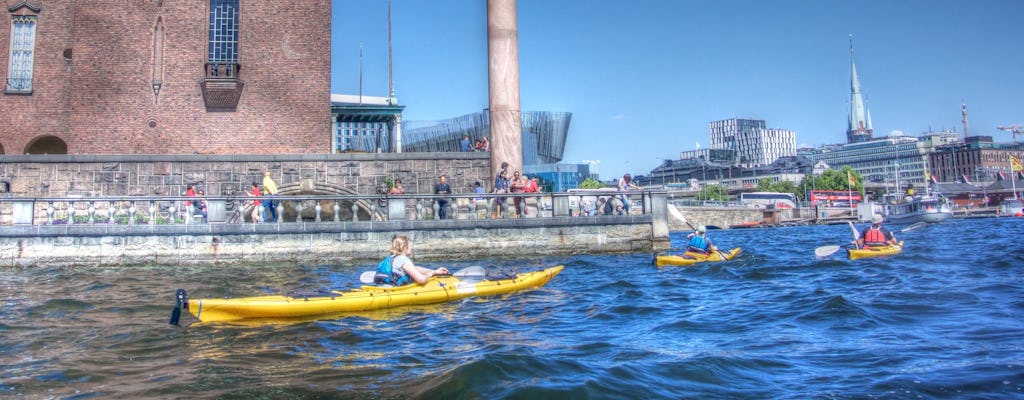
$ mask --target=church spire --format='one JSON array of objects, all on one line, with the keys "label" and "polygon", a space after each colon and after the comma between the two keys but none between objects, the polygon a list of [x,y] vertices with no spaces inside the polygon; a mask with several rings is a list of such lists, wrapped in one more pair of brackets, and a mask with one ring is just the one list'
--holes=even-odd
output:
[{"label": "church spire", "polygon": [[852,33],[850,39],[851,81],[851,88],[850,111],[848,117],[847,138],[849,143],[861,142],[871,140],[873,136],[873,129],[870,117],[870,113],[865,104],[861,92],[861,85],[857,73],[852,42]]}]

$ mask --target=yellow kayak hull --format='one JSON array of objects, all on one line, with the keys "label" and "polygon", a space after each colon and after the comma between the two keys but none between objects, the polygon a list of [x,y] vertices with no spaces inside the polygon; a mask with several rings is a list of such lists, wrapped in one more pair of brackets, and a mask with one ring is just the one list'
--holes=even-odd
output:
[{"label": "yellow kayak hull", "polygon": [[214,322],[259,319],[308,319],[312,317],[377,310],[403,306],[443,303],[474,296],[490,296],[543,286],[563,270],[562,265],[538,271],[518,274],[515,278],[498,280],[464,281],[452,276],[436,276],[424,285],[414,284],[396,287],[384,286],[364,286],[346,291],[333,291],[320,297],[295,297],[276,295],[228,299],[188,299],[188,311],[202,322]]},{"label": "yellow kayak hull", "polygon": [[727,252],[717,251],[711,254],[706,254],[691,252],[687,252],[680,255],[666,255],[656,256],[655,263],[657,267],[668,266],[691,266],[697,263],[704,262],[714,262],[731,260],[741,252],[741,248],[737,247]]},{"label": "yellow kayak hull", "polygon": [[902,250],[903,246],[903,241],[901,241],[895,245],[863,248],[859,249],[847,249],[850,260],[854,260],[864,258],[879,257],[899,254]]}]

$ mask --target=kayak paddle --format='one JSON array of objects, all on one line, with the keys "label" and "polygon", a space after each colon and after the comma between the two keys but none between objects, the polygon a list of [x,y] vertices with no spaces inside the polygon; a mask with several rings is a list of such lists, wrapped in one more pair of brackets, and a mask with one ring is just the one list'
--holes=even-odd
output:
[{"label": "kayak paddle", "polygon": [[[450,275],[464,280],[481,280],[484,278],[485,274],[484,268],[479,266],[472,266],[460,270]],[[366,271],[360,274],[360,282],[364,284],[374,284],[374,277],[377,273],[377,271],[373,270],[371,271]]]}]

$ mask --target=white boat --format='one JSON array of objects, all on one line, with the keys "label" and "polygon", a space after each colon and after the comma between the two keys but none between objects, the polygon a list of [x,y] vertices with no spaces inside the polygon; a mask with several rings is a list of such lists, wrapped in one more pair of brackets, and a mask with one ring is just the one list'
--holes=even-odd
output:
[{"label": "white boat", "polygon": [[892,224],[912,224],[920,222],[935,223],[941,222],[952,218],[952,211],[949,206],[947,198],[938,193],[931,193],[926,195],[912,196],[893,196],[887,195],[883,210],[886,222]]},{"label": "white boat", "polygon": [[1000,215],[1012,216],[1024,211],[1024,204],[1022,204],[1021,200],[1015,198],[1013,199],[1006,199],[1000,204],[999,209]]}]

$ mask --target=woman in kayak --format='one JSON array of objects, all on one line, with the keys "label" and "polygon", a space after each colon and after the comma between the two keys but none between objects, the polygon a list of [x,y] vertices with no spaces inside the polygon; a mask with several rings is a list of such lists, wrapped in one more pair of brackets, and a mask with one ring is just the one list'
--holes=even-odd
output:
[{"label": "woman in kayak", "polygon": [[399,235],[394,237],[390,251],[391,265],[392,273],[395,277],[395,281],[406,281],[410,278],[415,282],[422,285],[427,283],[432,276],[450,274],[446,268],[442,267],[433,270],[426,268],[415,266],[411,259],[412,251],[412,244],[406,235]]},{"label": "woman in kayak", "polygon": [[859,247],[877,247],[891,245],[896,245],[897,241],[892,232],[886,228],[882,226],[883,219],[882,215],[876,213],[872,217],[872,224],[860,232],[859,238],[851,243]]},{"label": "woman in kayak", "polygon": [[688,235],[689,242],[687,251],[709,254],[717,250],[706,235],[706,227],[703,225],[698,226],[696,231]]}]

